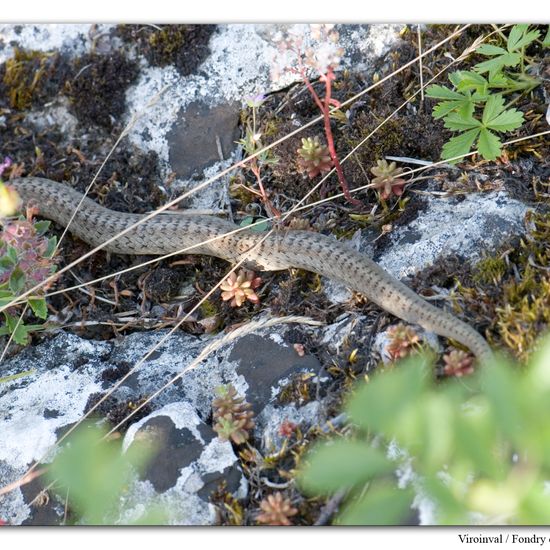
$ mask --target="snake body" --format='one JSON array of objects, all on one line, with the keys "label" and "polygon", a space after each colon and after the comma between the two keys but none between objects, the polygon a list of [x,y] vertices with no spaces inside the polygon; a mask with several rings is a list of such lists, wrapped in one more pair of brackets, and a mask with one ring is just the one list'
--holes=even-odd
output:
[{"label": "snake body", "polygon": [[[262,242],[263,234],[248,230],[226,235],[238,228],[233,223],[211,216],[187,216],[159,215],[146,221],[103,248],[117,254],[131,254],[164,255],[186,248],[193,248],[185,253],[210,255],[235,263],[246,257],[246,265],[259,271],[277,271],[293,267],[314,272],[340,282],[364,295],[385,310],[402,319],[442,336],[454,339],[466,346],[482,361],[488,360],[493,353],[484,338],[470,326],[452,315],[430,304],[367,257],[341,242],[320,234],[302,230],[274,231]],[[30,177],[14,179],[12,183],[23,200],[37,206],[41,215],[66,227],[82,197],[80,193],[66,185],[42,178]],[[108,209],[85,197],[69,228],[74,235],[92,246],[98,246],[142,219],[145,215],[124,213]]]}]

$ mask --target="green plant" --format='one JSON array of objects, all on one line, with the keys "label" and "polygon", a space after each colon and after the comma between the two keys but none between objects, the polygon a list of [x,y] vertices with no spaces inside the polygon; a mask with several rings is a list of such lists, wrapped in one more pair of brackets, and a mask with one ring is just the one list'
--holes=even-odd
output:
[{"label": "green plant", "polygon": [[242,444],[249,439],[251,430],[255,424],[253,419],[254,415],[250,404],[246,402],[244,397],[239,397],[235,388],[231,385],[221,386],[216,390],[217,397],[212,402],[214,429],[221,439],[231,440],[238,445]]},{"label": "green plant", "polygon": [[[439,524],[547,524],[550,520],[550,495],[546,486],[550,473],[550,426],[547,419],[550,414],[550,338],[539,343],[538,351],[523,370],[500,356],[469,379],[467,385],[451,378],[441,385],[435,382],[430,362],[422,355],[409,358],[391,370],[380,373],[356,389],[346,408],[350,423],[357,428],[352,439],[342,438],[318,444],[305,458],[298,479],[303,492],[313,495],[329,495],[343,490],[347,491],[345,506],[336,522],[344,524],[398,524],[407,520],[415,491],[431,502],[435,511],[433,522]],[[392,473],[403,468],[413,468],[403,489]]]},{"label": "green plant", "polygon": [[[259,191],[243,185],[246,190],[260,197],[270,215],[280,218],[280,213],[272,204],[264,187],[262,177],[262,171],[264,168],[278,163],[278,158],[274,156],[272,150],[269,149],[260,153],[247,163],[247,167],[255,177]],[[246,102],[248,106],[252,111],[252,124],[249,120],[246,125],[245,137],[237,142],[241,145],[248,156],[254,155],[264,147],[261,141],[262,134],[259,132],[257,118],[259,109],[265,100],[265,96],[259,94],[255,96],[246,98]]]},{"label": "green plant", "polygon": [[521,71],[519,77],[527,77],[525,72],[526,60],[525,49],[532,43],[539,38],[540,34],[539,30],[529,30],[529,25],[525,24],[519,24],[512,27],[506,41],[506,48],[504,48],[490,44],[482,44],[476,50],[477,53],[491,58],[475,65],[474,70],[480,74],[488,73],[491,80],[493,81],[500,76],[503,80],[513,81],[513,77],[501,73],[505,67],[514,68],[520,66]]},{"label": "green plant", "polygon": [[378,166],[371,168],[371,173],[375,176],[372,180],[371,184],[377,189],[379,190],[380,197],[383,201],[387,199],[393,194],[397,196],[402,196],[406,180],[400,176],[402,176],[404,171],[402,168],[397,168],[395,162],[388,163],[385,159],[376,161]]},{"label": "green plant", "polygon": [[[51,223],[47,221],[33,222],[34,211],[28,208],[26,218],[21,217],[15,221],[4,218],[14,214],[20,206],[20,200],[14,188],[5,185],[1,179],[3,172],[12,165],[11,159],[6,157],[0,166],[0,305],[4,306],[12,301],[25,291],[46,279],[55,272],[56,267],[54,259],[57,241],[55,237],[49,238],[44,236]],[[19,307],[10,307],[3,312],[5,325],[0,327],[0,335],[12,335],[14,341],[21,345],[27,344],[30,332],[42,329],[43,325],[25,324],[23,314],[19,315],[18,311]],[[25,303],[39,319],[47,319],[47,308],[43,293],[47,288],[43,288],[41,292],[26,298]]]},{"label": "green plant", "polygon": [[298,161],[298,167],[301,172],[306,172],[309,178],[312,179],[319,175],[323,175],[329,172],[333,165],[328,146],[321,144],[318,136],[311,138],[302,138],[302,147],[296,150],[299,156]]},{"label": "green plant", "polygon": [[[70,511],[75,514],[74,523],[93,525],[110,525],[117,522],[120,517],[123,506],[122,496],[138,471],[142,470],[153,457],[153,450],[142,441],[132,444],[126,452],[122,452],[120,439],[103,441],[106,431],[93,426],[83,426],[72,436],[57,455],[46,475],[54,485],[54,491],[62,503],[66,503],[67,497]],[[166,512],[159,507],[152,507],[132,524],[154,525],[166,523]]]},{"label": "green plant", "polygon": [[[30,288],[43,281],[55,272],[56,268],[55,260],[56,246],[57,242],[55,237],[47,238],[45,234],[51,222],[45,221],[33,222],[33,211],[29,210],[26,217],[13,221],[4,222],[0,237],[0,305],[6,305]],[[0,328],[0,335],[11,334],[15,342],[21,345],[27,344],[30,332],[43,329],[43,325],[26,324],[17,312],[20,306],[7,308],[3,313],[6,324]],[[46,319],[48,315],[47,308],[43,293],[48,288],[42,287],[41,292],[25,298],[25,304],[30,307],[35,316],[41,319]]]},{"label": "green plant", "polygon": [[[481,156],[488,160],[493,160],[500,156],[502,144],[497,134],[511,131],[520,127],[524,121],[523,113],[510,107],[517,97],[505,105],[504,96],[513,93],[526,93],[539,85],[541,81],[527,73],[527,63],[526,48],[541,36],[539,30],[529,30],[528,25],[521,24],[513,26],[506,40],[506,48],[490,44],[482,44],[476,49],[476,53],[490,58],[475,65],[472,71],[455,71],[448,76],[454,88],[437,85],[428,86],[426,96],[439,100],[432,113],[435,119],[443,119],[447,129],[460,133],[449,140],[443,147],[442,159],[450,159],[466,155],[475,143]],[[519,73],[510,71],[519,67]]]}]

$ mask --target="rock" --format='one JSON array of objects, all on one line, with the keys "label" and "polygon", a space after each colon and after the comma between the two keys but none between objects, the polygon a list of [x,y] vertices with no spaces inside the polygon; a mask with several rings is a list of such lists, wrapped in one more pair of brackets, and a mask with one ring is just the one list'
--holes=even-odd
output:
[{"label": "rock", "polygon": [[309,427],[323,424],[327,419],[321,403],[317,401],[313,401],[301,407],[294,405],[276,406],[269,404],[257,418],[257,426],[256,431],[261,439],[262,452],[266,454],[275,454],[280,451],[285,440],[288,436],[284,435],[286,423],[290,432],[299,427],[303,434]]},{"label": "rock", "polygon": [[272,400],[278,393],[280,388],[287,383],[293,375],[303,372],[317,373],[321,366],[314,356],[308,355],[300,357],[294,349],[284,341],[280,334],[273,332],[267,337],[260,336],[253,334],[247,335],[237,341],[232,348],[227,361],[237,362],[236,373],[246,381],[246,397],[255,413],[259,414],[266,404]]},{"label": "rock", "polygon": [[[208,502],[209,495],[224,479],[228,490],[242,498],[246,485],[230,443],[220,440],[210,426],[212,403],[217,386],[232,383],[260,415],[269,404],[272,431],[277,417],[273,402],[280,390],[294,375],[306,372],[315,374],[321,366],[313,356],[299,356],[285,336],[288,328],[283,326],[246,335],[211,354],[199,365],[154,398],[150,405],[155,410],[144,418],[134,417],[125,435],[124,448],[129,448],[136,437],[153,434],[158,454],[141,479],[137,479],[121,501],[120,523],[136,519],[145,506],[166,505],[171,510],[169,521],[178,524],[211,524],[214,520],[214,510]],[[89,341],[64,332],[32,348],[28,348],[2,365],[4,376],[35,369],[33,374],[0,385],[0,410],[4,411],[1,427],[3,436],[0,445],[0,487],[19,479],[34,461],[46,464],[54,458],[51,451],[60,435],[81,418],[91,403],[116,383],[120,384],[101,410],[107,417],[113,410],[119,417],[127,411],[120,405],[131,401],[135,403],[156,391],[189,366],[212,337],[199,338],[181,333],[172,334],[127,380],[121,380],[167,332],[134,333],[115,342]],[[11,492],[0,503],[0,517],[12,524],[57,524],[63,517],[63,507],[53,498],[41,507],[28,505],[42,489],[41,483],[37,481]],[[285,408],[279,416],[310,424],[317,420],[316,407],[314,403],[300,409]],[[256,437],[262,439],[263,433],[256,431]]]},{"label": "rock", "polygon": [[[20,25],[2,24],[0,28],[0,63],[4,62],[13,55],[15,47],[44,52],[52,50],[57,50],[70,55],[81,55],[86,52],[92,47],[93,37],[90,32],[93,25],[88,24],[24,24]],[[107,32],[113,25],[102,25],[94,25],[98,33]]]},{"label": "rock", "polygon": [[398,278],[406,277],[434,264],[436,260],[453,254],[457,254],[469,261],[479,260],[483,251],[492,251],[512,236],[523,234],[523,220],[529,208],[524,204],[512,198],[504,191],[481,194],[472,194],[465,197],[452,197],[436,198],[429,200],[425,209],[419,212],[416,218],[405,226],[396,228],[390,235],[390,244],[385,252],[375,259],[385,269]]},{"label": "rock", "polygon": [[215,519],[215,509],[208,502],[211,493],[224,480],[228,490],[241,499],[246,495],[246,481],[238,465],[237,458],[230,443],[219,439],[211,428],[202,422],[191,405],[183,402],[168,405],[132,425],[126,434],[123,444],[125,450],[129,449],[136,439],[145,438],[154,444],[155,454],[143,475],[137,480],[124,499],[123,523],[139,511],[150,509],[160,503],[169,514],[169,523],[181,525],[197,525],[212,524]]},{"label": "rock", "polygon": [[178,114],[178,117],[167,137],[169,145],[169,159],[172,170],[180,177],[184,179],[189,178],[195,174],[202,175],[202,171],[209,166],[230,156],[235,148],[235,143],[239,137],[238,121],[241,106],[239,102],[225,103],[215,106],[210,106],[203,102],[197,101],[190,104]]}]

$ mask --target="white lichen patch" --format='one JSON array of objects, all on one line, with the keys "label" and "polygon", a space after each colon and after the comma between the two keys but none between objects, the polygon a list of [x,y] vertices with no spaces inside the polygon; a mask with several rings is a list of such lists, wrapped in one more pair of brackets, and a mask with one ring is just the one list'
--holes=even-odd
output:
[{"label": "white lichen patch", "polygon": [[194,494],[182,491],[182,477],[175,486],[161,494],[157,493],[149,481],[134,480],[127,489],[121,500],[119,517],[116,523],[120,525],[127,525],[137,521],[154,511],[158,511],[159,515],[165,519],[168,525],[212,525],[215,520],[215,510],[213,506]]},{"label": "white lichen patch", "polygon": [[455,253],[472,261],[479,260],[484,250],[493,250],[510,237],[522,233],[524,217],[528,210],[526,205],[509,197],[505,191],[483,194],[470,194],[461,200],[455,197],[431,199],[426,210],[420,213],[417,218],[406,226],[396,229],[391,235],[392,244],[378,260],[379,264],[397,278],[406,277],[434,264],[436,260]]},{"label": "white lichen patch", "polygon": [[21,387],[6,391],[0,399],[0,408],[5,416],[1,423],[0,460],[4,460],[15,468],[24,468],[34,460],[43,460],[56,441],[56,430],[79,420],[83,413],[87,400],[92,393],[100,391],[101,387],[93,373],[88,369],[72,370],[69,365],[63,365],[52,371],[38,373],[31,378]]},{"label": "white lichen patch", "polygon": [[301,407],[298,407],[292,404],[280,407],[276,407],[270,404],[262,412],[258,417],[256,431],[262,442],[262,448],[265,453],[275,453],[281,449],[285,438],[280,431],[284,422],[288,422],[293,424],[300,428],[305,433],[309,427],[322,425],[326,420],[326,415],[320,402],[313,401]]},{"label": "white lichen patch", "polygon": [[[197,210],[213,211],[214,213],[225,212],[229,209],[230,203],[228,191],[228,185],[230,174],[217,179],[211,183],[197,190],[197,180],[188,179],[190,180],[177,179],[173,182],[172,187],[175,191],[184,191],[189,194],[186,203],[189,208]],[[203,176],[205,181],[215,177],[224,170],[230,167],[235,161],[235,156],[231,155],[229,159],[215,163],[203,171]]]},{"label": "white lichen patch", "polygon": [[74,56],[81,55],[89,51],[94,37],[104,32],[108,32],[113,25],[102,24],[98,25],[86,24],[25,24],[21,25],[3,24],[0,27],[0,64],[13,56],[14,46],[21,49],[46,52],[56,50]]},{"label": "white lichen patch", "polygon": [[216,437],[206,445],[197,463],[198,470],[203,474],[218,472],[221,473],[228,468],[232,466],[236,463],[237,459],[234,453],[230,442],[221,440],[220,438]]}]

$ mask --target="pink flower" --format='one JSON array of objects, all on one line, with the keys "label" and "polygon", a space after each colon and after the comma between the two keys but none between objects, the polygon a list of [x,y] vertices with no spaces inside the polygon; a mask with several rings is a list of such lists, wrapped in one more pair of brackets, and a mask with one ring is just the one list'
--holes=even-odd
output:
[{"label": "pink flower", "polygon": [[1,176],[5,169],[12,165],[12,161],[9,157],[5,157],[3,162],[0,165],[0,176]]}]

